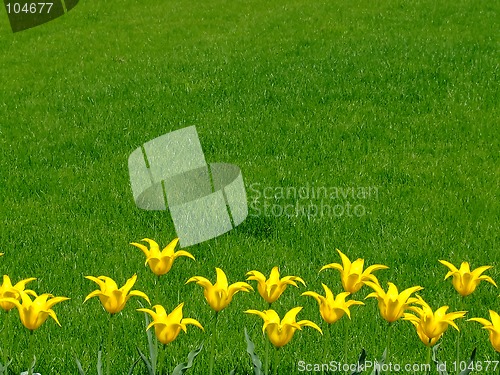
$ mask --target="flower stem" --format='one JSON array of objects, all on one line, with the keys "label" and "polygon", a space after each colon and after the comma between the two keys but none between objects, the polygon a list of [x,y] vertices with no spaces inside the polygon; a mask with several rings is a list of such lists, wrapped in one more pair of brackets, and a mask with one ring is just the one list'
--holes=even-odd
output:
[{"label": "flower stem", "polygon": [[348,364],[348,360],[347,358],[348,354],[348,350],[349,332],[350,321],[349,319],[345,319],[345,323],[344,342],[344,363],[347,364]]},{"label": "flower stem", "polygon": [[155,299],[155,304],[160,304],[161,306],[160,297],[160,276],[156,276],[155,281],[155,291],[154,295]]},{"label": "flower stem", "polygon": [[268,339],[264,334],[265,348],[265,366],[264,370],[266,375],[269,375],[269,346],[270,344]]},{"label": "flower stem", "polygon": [[[265,349],[265,360],[264,369],[265,375],[269,375],[270,373],[269,353],[269,349],[270,343],[268,337],[267,339],[265,334],[264,333]],[[272,309],[271,308],[272,303],[268,303],[268,310]]]},{"label": "flower stem", "polygon": [[390,353],[392,338],[392,325],[393,325],[390,321],[388,324],[387,332],[387,336],[386,351],[387,349],[386,356],[386,360],[389,364],[390,362]]},{"label": "flower stem", "polygon": [[[457,363],[456,370],[456,374],[459,375],[460,371],[460,340],[461,332],[459,331],[457,331],[456,346],[456,365]],[[464,297],[460,296],[459,307],[459,311],[463,310],[464,304]]]},{"label": "flower stem", "polygon": [[158,369],[157,373],[158,375],[162,375],[163,368],[163,364],[165,361],[165,357],[166,345],[160,343],[160,349],[158,361]]},{"label": "flower stem", "polygon": [[109,318],[108,319],[108,334],[106,346],[107,355],[106,358],[106,375],[110,375],[111,371],[110,372],[111,368],[112,346],[112,342],[113,322],[113,318],[114,314],[110,314]]},{"label": "flower stem", "polygon": [[209,375],[213,375],[213,371],[215,356],[215,349],[217,342],[217,332],[218,312],[215,312],[215,320],[213,332],[212,337],[212,342],[210,355],[209,370]]},{"label": "flower stem", "polygon": [[[332,323],[327,323],[326,333],[325,336],[325,341],[328,349],[329,348],[334,348],[335,346],[333,340],[333,336],[331,331],[333,328],[334,324]],[[330,352],[329,350],[325,350],[325,356],[324,363],[328,363],[329,361]],[[325,374],[325,370],[323,368],[321,374]]]},{"label": "flower stem", "polygon": [[275,348],[274,359],[274,375],[277,375],[278,372],[277,371],[279,363],[279,348],[277,347]]},{"label": "flower stem", "polygon": [[460,331],[457,331],[456,346],[456,365],[457,363],[456,370],[456,374],[458,375],[460,371]]},{"label": "flower stem", "polygon": [[34,356],[34,342],[33,344],[34,338],[34,332],[35,331],[31,330],[30,331],[28,339],[28,375],[33,375],[34,368],[31,366],[33,362]]},{"label": "flower stem", "polygon": [[432,366],[431,365],[431,354],[432,348],[430,344],[431,339],[429,339],[429,345],[427,347],[427,352],[426,363],[428,364],[429,370],[428,374],[430,374]]},{"label": "flower stem", "polygon": [[8,361],[8,349],[10,345],[9,340],[8,329],[9,331],[9,324],[10,310],[6,312],[6,317],[4,322],[3,333],[3,341],[2,339],[3,346],[2,350],[3,356],[3,366],[7,366],[6,365]]}]

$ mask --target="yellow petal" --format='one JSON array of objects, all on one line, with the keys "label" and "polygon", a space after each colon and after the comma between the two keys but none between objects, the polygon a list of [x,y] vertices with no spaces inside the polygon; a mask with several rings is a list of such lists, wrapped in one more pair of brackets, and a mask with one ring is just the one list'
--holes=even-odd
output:
[{"label": "yellow petal", "polygon": [[98,290],[94,291],[87,295],[84,301],[84,303],[91,298],[96,297],[102,296],[105,294],[100,291],[101,290]]},{"label": "yellow petal", "polygon": [[180,250],[174,253],[174,257],[175,259],[182,256],[191,258],[191,259],[195,260],[195,257],[190,253],[184,250]]},{"label": "yellow petal", "polygon": [[218,268],[216,268],[216,272],[217,276],[216,284],[219,288],[224,289],[226,290],[228,287],[228,283],[226,275],[222,269]]},{"label": "yellow petal", "polygon": [[166,256],[170,256],[174,255],[174,251],[179,241],[179,238],[175,238],[162,250],[161,255]]},{"label": "yellow petal", "polygon": [[151,304],[149,297],[144,293],[140,291],[136,290],[134,290],[130,292],[128,296],[135,296],[140,297],[144,299],[150,304]]},{"label": "yellow petal", "polygon": [[192,282],[194,282],[206,289],[213,287],[212,283],[207,279],[203,277],[199,276],[194,276],[187,280],[185,284]]},{"label": "yellow petal", "polygon": [[313,322],[309,320],[302,320],[297,323],[297,324],[301,326],[301,327],[306,326],[311,327],[317,330],[322,334],[324,334],[323,333],[319,326],[317,325]]},{"label": "yellow petal", "polygon": [[310,296],[314,298],[318,303],[320,303],[322,302],[322,298],[324,298],[324,297],[315,292],[311,291],[308,291],[303,293],[302,292],[301,296]]},{"label": "yellow petal", "polygon": [[454,273],[459,271],[458,270],[452,263],[451,263],[447,261],[443,260],[439,260],[439,262],[449,268],[450,271]]},{"label": "yellow petal", "polygon": [[193,325],[203,330],[204,332],[204,328],[201,324],[201,323],[194,319],[190,318],[186,318],[182,319],[182,324],[188,325],[187,324]]},{"label": "yellow petal", "polygon": [[306,285],[305,281],[301,278],[297,276],[286,276],[281,279],[281,282],[287,284],[293,285],[297,287],[298,287],[295,281],[302,283],[305,287]]},{"label": "yellow petal", "polygon": [[326,269],[335,269],[341,272],[345,271],[341,264],[336,263],[332,263],[324,266],[320,269],[320,272]]},{"label": "yellow petal", "polygon": [[384,265],[379,264],[375,264],[368,267],[366,269],[363,273],[363,276],[366,276],[370,274],[375,271],[385,269],[389,269],[389,267]]},{"label": "yellow petal", "polygon": [[299,306],[299,307],[292,308],[291,310],[286,313],[282,321],[282,324],[291,324],[296,322],[296,316],[302,309],[303,308]]},{"label": "yellow petal", "polygon": [[105,284],[102,280],[93,276],[85,276],[85,278],[94,282],[98,284],[102,290]]},{"label": "yellow petal", "polygon": [[489,312],[491,320],[493,326],[499,329],[500,329],[500,317],[498,313],[492,310],[489,310]]},{"label": "yellow petal", "polygon": [[352,265],[348,257],[344,254],[338,249],[335,250],[339,253],[339,254],[341,258],[343,265],[343,269],[347,271],[349,271]]},{"label": "yellow petal", "polygon": [[137,275],[135,274],[130,278],[128,279],[124,286],[123,285],[120,289],[124,294],[128,294],[130,290],[131,290],[137,279]]},{"label": "yellow petal", "polygon": [[492,284],[496,287],[498,287],[494,280],[490,277],[485,275],[483,275],[478,278],[479,280],[488,282]]},{"label": "yellow petal", "polygon": [[466,321],[475,321],[481,324],[486,327],[488,326],[492,326],[492,323],[489,321],[483,318],[471,318]]},{"label": "yellow petal", "polygon": [[147,259],[148,257],[149,259],[150,252],[148,248],[145,245],[133,242],[129,244],[137,247],[143,252]]}]

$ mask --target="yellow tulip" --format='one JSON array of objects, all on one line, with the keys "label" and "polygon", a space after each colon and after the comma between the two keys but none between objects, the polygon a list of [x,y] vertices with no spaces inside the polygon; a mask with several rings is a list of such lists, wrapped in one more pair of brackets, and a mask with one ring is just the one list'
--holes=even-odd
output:
[{"label": "yellow tulip", "polygon": [[390,323],[397,321],[403,316],[404,312],[409,306],[409,304],[416,302],[417,298],[410,298],[411,294],[424,289],[419,286],[410,287],[399,293],[397,287],[391,282],[388,283],[389,287],[387,293],[382,289],[378,283],[367,281],[364,283],[375,291],[365,297],[365,299],[372,297],[377,298],[380,312],[383,318]]},{"label": "yellow tulip", "polygon": [[187,251],[181,250],[174,252],[174,250],[179,240],[177,237],[172,241],[161,251],[158,244],[153,240],[146,238],[141,240],[149,243],[149,249],[144,245],[134,242],[130,244],[139,248],[145,254],[146,258],[145,266],[148,264],[153,273],[159,276],[163,275],[169,272],[175,259],[182,256],[188,257],[195,260],[194,256]]},{"label": "yellow tulip", "polygon": [[[423,331],[422,326],[417,321],[409,319],[406,320],[408,320],[413,324],[416,329],[417,334],[424,345],[430,347],[434,346],[437,342],[442,336],[442,333],[439,335],[433,338],[429,338]],[[405,313],[403,318],[404,320],[407,315],[411,315],[413,314]]]},{"label": "yellow tulip", "polygon": [[28,329],[32,331],[40,327],[46,320],[49,316],[54,319],[59,326],[61,326],[54,311],[51,308],[56,304],[70,299],[66,297],[54,297],[50,294],[43,294],[38,297],[35,293],[33,302],[26,292],[20,292],[21,302],[16,299],[10,298],[2,299],[5,301],[14,304],[17,308],[19,312],[21,323]]},{"label": "yellow tulip", "polygon": [[364,305],[363,302],[353,300],[345,301],[345,298],[351,294],[348,292],[339,293],[336,298],[329,288],[324,284],[322,285],[325,292],[325,297],[315,292],[309,291],[302,293],[302,296],[312,296],[318,303],[321,316],[327,323],[331,324],[339,320],[345,313],[350,318],[350,312],[349,308],[354,305]]},{"label": "yellow tulip", "polygon": [[105,310],[112,314],[122,311],[130,297],[135,296],[143,298],[149,303],[151,303],[147,295],[140,291],[136,290],[131,290],[137,279],[137,275],[134,274],[131,278],[127,280],[126,284],[119,289],[115,281],[108,277],[104,276],[95,277],[91,276],[84,276],[89,280],[93,281],[99,285],[100,289],[92,292],[86,297],[84,302],[93,297],[98,297]]},{"label": "yellow tulip", "polygon": [[[30,278],[22,280],[13,286],[10,279],[8,275],[3,275],[3,282],[0,286],[0,299],[11,298],[17,300],[21,300],[21,291],[36,297],[36,293],[31,290],[25,290],[26,284],[32,281],[36,280],[36,278]],[[9,311],[16,306],[13,303],[4,301],[5,302],[0,302],[0,306],[4,311]]]},{"label": "yellow tulip", "polygon": [[422,307],[410,306],[408,309],[418,314],[418,316],[409,313],[405,313],[403,319],[411,322],[414,326],[418,325],[421,332],[430,339],[439,338],[447,329],[449,325],[450,325],[458,331],[460,330],[453,320],[465,317],[466,311],[459,311],[445,314],[449,307],[447,306],[442,306],[434,312],[428,304],[418,295],[416,303]]},{"label": "yellow tulip", "polygon": [[365,270],[363,272],[364,263],[364,259],[358,259],[352,263],[347,256],[337,249],[343,264],[333,263],[326,265],[321,268],[320,272],[326,269],[337,269],[341,274],[341,279],[344,290],[352,294],[358,291],[363,285],[364,281],[370,281],[377,282],[376,277],[371,273],[377,270],[388,269],[388,266],[377,264],[370,266]]},{"label": "yellow tulip", "polygon": [[176,339],[181,329],[186,333],[187,329],[186,325],[189,324],[194,325],[203,330],[205,329],[202,326],[197,320],[189,318],[183,318],[182,310],[184,303],[180,303],[169,315],[166,311],[163,306],[159,305],[152,306],[155,311],[143,308],[136,310],[147,313],[151,316],[153,320],[149,325],[146,330],[150,330],[151,326],[155,328],[155,334],[159,341],[164,344],[168,344]]},{"label": "yellow tulip", "polygon": [[483,326],[483,328],[489,331],[489,336],[490,342],[493,347],[496,351],[500,353],[500,318],[499,314],[492,310],[489,310],[491,321],[481,318],[472,318],[468,320],[473,321],[480,322]]},{"label": "yellow tulip", "polygon": [[439,260],[440,263],[446,266],[450,270],[445,277],[445,281],[448,277],[453,276],[452,282],[455,289],[461,296],[466,296],[473,293],[480,281],[487,281],[497,287],[497,285],[491,277],[481,274],[493,266],[483,266],[477,268],[471,272],[470,267],[468,262],[462,262],[459,270],[452,264],[443,260]]},{"label": "yellow tulip", "polygon": [[314,323],[308,320],[302,320],[296,323],[296,316],[302,309],[302,307],[295,307],[286,313],[282,321],[278,314],[273,310],[266,310],[262,311],[254,310],[248,310],[244,313],[259,315],[264,321],[263,328],[263,333],[266,332],[270,341],[276,348],[280,348],[287,344],[293,337],[296,330],[300,330],[305,326],[311,327],[317,330],[322,334],[321,329]]},{"label": "yellow tulip", "polygon": [[224,272],[220,268],[216,268],[217,280],[214,285],[206,278],[199,276],[192,277],[185,283],[195,282],[204,288],[204,296],[211,308],[217,312],[223,310],[231,302],[234,295],[235,294],[240,291],[248,292],[253,289],[250,285],[244,282],[238,282],[228,286],[227,278]]},{"label": "yellow tulip", "polygon": [[0,256],[3,256],[4,254],[5,253],[0,253]]},{"label": "yellow tulip", "polygon": [[269,279],[266,280],[265,275],[258,271],[251,271],[246,274],[246,276],[250,276],[246,280],[254,280],[258,282],[258,291],[261,296],[265,300],[269,303],[275,302],[281,295],[289,284],[298,287],[296,281],[301,282],[305,287],[305,283],[303,279],[297,276],[287,276],[280,279],[280,275],[278,267],[273,267],[270,274]]}]

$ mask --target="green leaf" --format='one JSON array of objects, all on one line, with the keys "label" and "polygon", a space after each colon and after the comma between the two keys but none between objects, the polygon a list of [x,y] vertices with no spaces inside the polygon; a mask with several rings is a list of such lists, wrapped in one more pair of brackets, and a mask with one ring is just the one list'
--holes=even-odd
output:
[{"label": "green leaf", "polygon": [[448,375],[447,371],[446,370],[446,364],[438,359],[438,357],[437,353],[439,348],[441,344],[441,342],[437,344],[432,348],[432,360],[436,365],[437,370],[439,375]]},{"label": "green leaf", "polygon": [[[156,374],[156,370],[158,357],[158,347],[157,343],[156,336],[153,336],[153,334],[151,330],[146,331],[147,335],[148,345],[150,357],[150,365],[152,373],[154,375]],[[151,323],[149,314],[145,313],[144,312],[146,324],[146,329],[149,325]]]},{"label": "green leaf", "polygon": [[78,373],[81,375],[86,375],[84,370],[83,369],[81,363],[77,357],[75,355],[75,361],[77,365]]},{"label": "green leaf", "polygon": [[151,364],[148,359],[143,353],[140,349],[141,348],[137,347],[137,350],[140,356],[140,357],[147,368],[149,374],[151,375],[155,375],[155,373],[153,371]]},{"label": "green leaf", "polygon": [[8,375],[8,368],[12,361],[12,359],[5,364],[0,363],[0,375]]},{"label": "green leaf", "polygon": [[467,368],[462,371],[461,371],[459,375],[466,375],[472,372],[474,368],[474,362],[476,355],[476,349],[478,348],[474,348],[472,352],[469,360],[466,367]]},{"label": "green leaf", "polygon": [[132,375],[134,369],[141,359],[140,357],[136,359],[132,365],[128,373],[128,375]]},{"label": "green leaf", "polygon": [[236,373],[236,369],[235,369],[231,370],[231,371],[229,375],[235,375]]},{"label": "green leaf", "polygon": [[[382,366],[385,362],[387,354],[387,348],[386,348],[383,353],[382,356],[376,363],[378,366],[382,367]],[[371,375],[378,375],[382,372],[379,372],[378,367],[375,367],[371,373]]]},{"label": "green leaf", "polygon": [[97,374],[99,375],[103,375],[102,362],[102,344],[98,352],[97,365]]},{"label": "green leaf", "polygon": [[[357,366],[357,370],[353,371],[350,375],[357,375],[362,374],[362,369],[365,367],[366,353],[365,349],[363,348],[358,359]],[[359,370],[361,371],[358,371]]]},{"label": "green leaf", "polygon": [[182,363],[176,366],[173,371],[172,375],[181,375],[185,373],[188,369],[192,367],[194,359],[201,351],[203,347],[203,343],[201,343],[199,347],[192,351],[188,354],[188,361],[184,363]]},{"label": "green leaf", "polygon": [[247,348],[246,350],[250,357],[253,363],[254,375],[264,375],[262,368],[262,363],[258,356],[255,352],[255,346],[253,342],[251,340],[249,336],[246,328],[244,329],[246,344],[247,342]]},{"label": "green leaf", "polygon": [[33,360],[28,371],[28,374],[34,374],[34,369],[36,365],[36,356],[33,356]]}]

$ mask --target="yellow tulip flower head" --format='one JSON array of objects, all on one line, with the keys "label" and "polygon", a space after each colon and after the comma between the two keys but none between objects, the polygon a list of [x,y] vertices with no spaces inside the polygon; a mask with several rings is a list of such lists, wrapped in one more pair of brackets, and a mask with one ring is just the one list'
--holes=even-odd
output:
[{"label": "yellow tulip flower head", "polygon": [[128,279],[125,285],[119,288],[114,280],[108,277],[104,276],[95,277],[91,276],[84,276],[89,280],[93,281],[99,285],[100,289],[92,292],[86,297],[84,302],[93,297],[99,297],[101,303],[105,310],[110,313],[113,314],[120,312],[125,306],[130,297],[135,296],[143,298],[149,303],[151,302],[146,294],[137,290],[131,290],[137,279],[137,275],[135,274],[129,279]]},{"label": "yellow tulip flower head", "polygon": [[280,348],[287,344],[293,337],[296,330],[300,330],[305,326],[311,327],[317,330],[322,334],[321,329],[314,323],[308,320],[302,320],[296,323],[296,316],[302,309],[302,307],[295,307],[286,313],[282,321],[278,314],[273,310],[266,310],[262,311],[254,310],[248,310],[244,313],[259,315],[264,321],[263,328],[263,333],[266,332],[270,341],[276,348]]},{"label": "yellow tulip flower head", "polygon": [[500,317],[498,313],[492,310],[489,310],[491,321],[481,318],[472,318],[468,320],[473,321],[480,322],[483,326],[483,328],[489,331],[489,339],[491,344],[495,350],[500,353]]},{"label": "yellow tulip flower head", "polygon": [[[21,292],[25,291],[24,292],[33,296],[37,296],[35,292],[31,290],[25,290],[26,284],[32,281],[36,280],[36,278],[30,278],[22,280],[13,286],[10,279],[8,275],[3,275],[3,282],[0,286],[0,300],[2,299],[9,298],[17,300],[21,300]],[[6,301],[0,302],[0,306],[4,311],[9,311],[15,307],[15,304]]]},{"label": "yellow tulip flower head", "polygon": [[174,250],[179,240],[177,237],[172,241],[161,251],[158,244],[153,240],[146,238],[140,241],[149,242],[149,249],[144,245],[134,242],[130,244],[139,248],[145,254],[146,258],[145,265],[149,265],[152,272],[159,276],[166,274],[170,271],[175,259],[182,256],[188,257],[195,260],[194,256],[189,252],[182,250],[175,252]]},{"label": "yellow tulip flower head", "polygon": [[452,264],[443,260],[439,260],[440,263],[446,266],[450,270],[445,277],[445,281],[448,277],[453,276],[452,282],[455,289],[461,296],[466,296],[474,292],[480,281],[487,281],[497,287],[497,285],[493,279],[486,275],[481,274],[492,267],[490,266],[483,266],[477,268],[471,272],[470,267],[468,262],[462,262],[459,270]]},{"label": "yellow tulip flower head", "polygon": [[227,278],[224,272],[220,268],[216,268],[217,280],[214,285],[206,278],[199,276],[192,277],[185,283],[195,282],[204,288],[204,296],[210,306],[214,311],[219,312],[225,308],[231,302],[234,295],[235,294],[240,291],[248,292],[253,289],[250,285],[244,282],[238,282],[228,286]]},{"label": "yellow tulip flower head", "polygon": [[194,325],[203,330],[205,329],[202,326],[197,320],[189,318],[183,318],[183,314],[182,310],[184,303],[180,303],[169,315],[162,305],[157,305],[153,306],[154,311],[145,308],[137,309],[139,311],[147,313],[151,316],[153,320],[146,329],[148,330],[152,327],[154,327],[156,336],[160,342],[166,345],[175,340],[182,329],[186,334],[188,324]]},{"label": "yellow tulip flower head", "polygon": [[379,284],[370,281],[366,281],[365,284],[373,289],[374,291],[364,298],[371,298],[369,297],[377,298],[380,312],[383,318],[390,323],[397,321],[403,316],[404,312],[409,306],[412,303],[417,302],[416,298],[409,297],[414,293],[423,289],[422,287],[416,286],[406,289],[399,294],[397,287],[391,282],[388,283],[389,287],[387,293],[382,289]]},{"label": "yellow tulip flower head", "polygon": [[305,283],[303,279],[297,276],[287,276],[280,279],[280,275],[278,267],[273,267],[270,274],[269,279],[266,279],[265,275],[258,271],[251,271],[246,274],[246,276],[250,276],[246,280],[254,280],[258,282],[258,291],[261,296],[265,300],[269,303],[275,302],[281,295],[287,287],[288,285],[292,285],[298,287],[296,281],[301,282],[305,287]]},{"label": "yellow tulip flower head", "polygon": [[345,298],[351,294],[348,292],[339,293],[336,298],[329,288],[324,284],[322,284],[325,293],[325,297],[315,292],[309,291],[302,293],[302,296],[312,296],[318,303],[321,316],[327,323],[331,324],[339,320],[345,313],[350,318],[350,312],[349,308],[354,305],[364,305],[363,302],[353,300],[345,301]]},{"label": "yellow tulip flower head", "polygon": [[459,328],[453,320],[465,317],[466,311],[461,311],[449,313],[447,315],[448,306],[443,306],[439,308],[434,312],[428,304],[418,295],[416,303],[420,305],[420,307],[414,306],[410,306],[408,309],[418,314],[418,316],[408,313],[404,315],[403,319],[411,322],[414,326],[418,325],[421,332],[430,339],[439,338],[447,329],[449,324],[459,332]]},{"label": "yellow tulip flower head", "polygon": [[412,316],[412,314],[406,313],[402,316],[404,320],[409,320],[413,325],[416,329],[417,334],[420,339],[424,345],[430,347],[434,346],[437,342],[442,336],[443,335],[442,333],[439,335],[433,338],[429,338],[423,331],[422,327],[419,323],[421,322],[414,320],[411,319],[413,318],[405,319],[409,316]]},{"label": "yellow tulip flower head", "polygon": [[370,281],[377,282],[376,277],[371,273],[377,270],[388,269],[388,266],[377,264],[370,266],[363,271],[364,263],[364,259],[358,259],[352,263],[347,256],[337,249],[342,261],[342,265],[337,263],[333,263],[326,265],[321,268],[320,272],[326,269],[335,269],[339,271],[341,275],[341,279],[344,290],[352,294],[356,292],[364,285],[364,281]]},{"label": "yellow tulip flower head", "polygon": [[31,300],[30,296],[24,291],[20,293],[21,299],[21,303],[17,299],[9,298],[3,300],[13,304],[17,307],[22,324],[28,329],[32,331],[37,329],[46,321],[49,316],[54,319],[60,327],[60,324],[55,313],[52,309],[54,305],[63,301],[69,300],[69,298],[63,297],[54,297],[50,294],[43,294],[39,296],[34,295],[35,300]]}]

